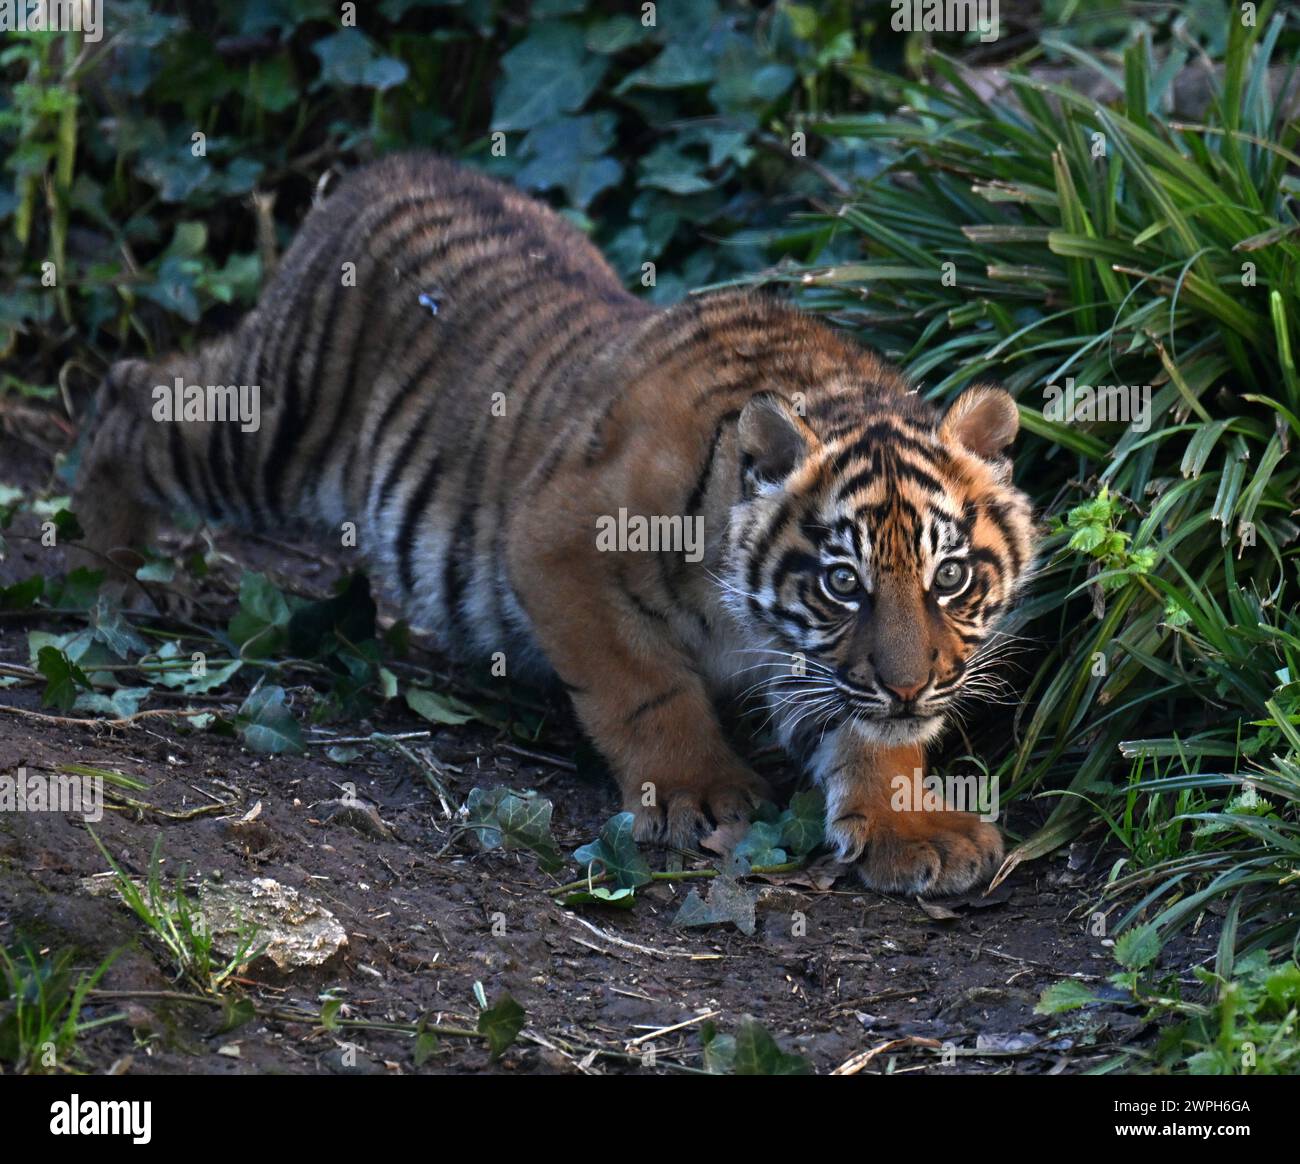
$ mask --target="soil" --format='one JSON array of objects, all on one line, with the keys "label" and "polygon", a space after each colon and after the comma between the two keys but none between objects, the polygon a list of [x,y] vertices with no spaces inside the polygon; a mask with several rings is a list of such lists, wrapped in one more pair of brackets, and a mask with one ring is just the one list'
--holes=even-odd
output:
[{"label": "soil", "polygon": [[[1051,858],[1020,866],[997,891],[935,906],[876,894],[844,877],[832,886],[801,873],[750,880],[760,891],[755,932],[747,937],[728,924],[682,929],[672,919],[695,882],[657,882],[638,891],[634,908],[562,907],[547,891],[582,874],[575,861],[549,876],[530,852],[485,851],[444,812],[418,764],[368,743],[345,765],[327,759],[324,732],[309,730],[306,756],[253,755],[236,737],[193,731],[176,719],[146,719],[118,729],[97,721],[54,722],[6,709],[49,715],[30,682],[0,690],[0,773],[51,772],[72,762],[122,772],[145,782],[144,808],[112,807],[93,829],[125,871],[143,876],[159,836],[168,876],[195,880],[269,878],[319,900],[345,927],[348,945],[324,967],[281,972],[262,958],[238,981],[258,1016],[227,1031],[222,1007],[197,1002],[136,918],[110,894],[91,894],[82,880],[108,868],[79,817],[54,813],[0,813],[0,943],[12,950],[21,937],[49,951],[72,947],[86,969],[118,952],[84,1018],[124,1015],[79,1040],[81,1070],[144,1073],[450,1072],[477,1073],[668,1072],[701,1068],[705,1022],[727,1034],[752,1015],[789,1051],[804,1055],[817,1071],[964,1073],[1075,1073],[1097,1065],[1146,1032],[1140,1015],[1118,1008],[1053,1017],[1033,1013],[1042,990],[1069,975],[1099,982],[1114,969],[1108,946],[1089,926],[1107,861],[1088,839]],[[561,710],[532,746],[478,724],[438,728],[410,743],[434,757],[457,808],[475,786],[537,790],[554,803],[553,833],[564,854],[593,839],[618,805],[611,785],[583,778],[576,732]],[[477,983],[490,1003],[510,994],[527,1012],[523,1036],[494,1062],[482,1041],[446,1035],[418,1068],[411,1033],[268,1017],[270,1012],[319,1015],[326,992],[344,1002],[339,1016],[368,1023],[473,1026]],[[283,547],[222,537],[217,542],[231,559],[324,593],[331,565]],[[29,630],[65,630],[79,623],[43,612],[0,613],[0,663],[27,664]],[[47,482],[48,457],[13,436],[0,439],[0,480],[37,487]],[[52,569],[49,553],[21,536],[35,532],[34,518],[17,518],[0,584]],[[330,725],[336,736],[418,732],[431,727],[394,699],[367,721]],[[1013,837],[1026,835],[1042,820],[1034,803],[1017,802],[1003,823]],[[231,611],[229,578],[214,578],[203,596],[217,611]],[[1207,931],[1172,953],[1183,966],[1213,950]],[[250,688],[246,679],[210,705],[229,716]],[[340,811],[337,803],[350,782],[363,810]]]}]

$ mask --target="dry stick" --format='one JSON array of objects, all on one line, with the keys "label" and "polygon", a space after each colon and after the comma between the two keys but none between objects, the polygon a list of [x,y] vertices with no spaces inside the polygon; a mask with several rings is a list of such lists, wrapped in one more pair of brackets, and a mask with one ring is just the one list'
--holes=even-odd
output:
[{"label": "dry stick", "polygon": [[[423,1032],[454,1037],[481,1040],[488,1038],[483,1033],[467,1028],[425,1023],[417,1024],[382,1023],[359,1019],[335,1019],[336,1025],[356,1029],[369,1029],[415,1036]],[[93,989],[87,995],[105,999],[148,999],[224,1007],[225,999],[170,991],[118,991]],[[250,998],[256,1014],[264,1018],[291,1023],[323,1025],[319,1013],[263,1008]],[[587,1046],[554,1035],[550,1037],[561,1047],[629,1062],[640,1063],[643,1057],[608,1048]],[[674,1061],[658,1058],[657,1066],[696,1075],[706,1073]],[[523,1030],[519,1035],[520,1039],[548,1049],[553,1049],[550,1041],[531,1031]]]},{"label": "dry stick", "polygon": [[526,748],[512,743],[506,743],[501,746],[503,750],[523,758],[530,759],[560,769],[570,771],[577,771],[576,763],[559,756]]},{"label": "dry stick", "polygon": [[685,958],[693,960],[717,960],[723,958],[722,954],[699,954],[689,951],[663,950],[630,942],[601,929],[577,915],[573,915],[575,920],[601,939],[623,948],[629,949],[635,952],[656,956]]},{"label": "dry stick", "polygon": [[892,1049],[908,1046],[914,1046],[937,1049],[943,1046],[938,1040],[916,1036],[909,1036],[888,1041],[851,1057],[832,1071],[831,1075],[853,1075],[859,1073],[878,1055]]},{"label": "dry stick", "polygon": [[112,719],[59,716],[36,712],[10,705],[0,704],[0,712],[5,712],[47,723],[87,727],[96,726],[119,727],[131,726],[138,721],[149,718],[171,718],[180,717],[187,718],[211,713],[194,709],[155,709],[140,711],[125,717]]},{"label": "dry stick", "polygon": [[[308,746],[331,746],[339,744],[348,744],[371,743],[376,742],[373,735],[344,737],[338,736],[327,736],[317,739],[310,739],[306,741]],[[426,740],[432,738],[432,731],[416,731],[404,733],[384,734],[386,740],[401,741],[416,739]]]},{"label": "dry stick", "polygon": [[432,761],[419,756],[394,737],[376,733],[373,738],[374,742],[395,751],[418,769],[436,793],[440,801],[445,817],[450,820],[455,814],[455,810],[451,807],[451,794],[442,782],[438,771]]},{"label": "dry stick", "polygon": [[[722,875],[718,869],[653,871],[649,874],[653,881],[669,882],[699,879],[712,879]],[[592,877],[586,877],[548,890],[548,895],[557,896],[601,884],[611,880],[613,875],[608,872]],[[800,862],[789,862],[779,865],[752,867],[748,874],[743,876],[777,874],[798,871],[802,866]]]},{"label": "dry stick", "polygon": [[672,1025],[658,1028],[631,1040],[626,1044],[627,1049],[658,1037],[713,1018],[723,1014],[722,1009],[710,1011]]},{"label": "dry stick", "polygon": [[[486,1034],[466,1028],[429,1024],[411,1024],[381,1023],[368,1020],[334,1019],[335,1025],[388,1031],[415,1035],[422,1031],[445,1035],[477,1039],[487,1038]],[[94,989],[87,993],[91,996],[109,999],[139,998],[214,1006],[224,1006],[227,999],[169,991],[111,991]],[[260,1007],[255,1000],[249,999],[259,1016],[286,1022],[323,1024],[319,1012],[303,1012]]]}]

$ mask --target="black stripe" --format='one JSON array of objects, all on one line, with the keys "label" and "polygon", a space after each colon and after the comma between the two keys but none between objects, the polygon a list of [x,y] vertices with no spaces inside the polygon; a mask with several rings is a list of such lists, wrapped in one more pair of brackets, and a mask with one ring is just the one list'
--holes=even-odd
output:
[{"label": "black stripe", "polygon": [[645,715],[665,705],[685,692],[685,688],[679,685],[671,688],[641,703],[630,713],[625,718],[625,724],[631,725]]},{"label": "black stripe", "polygon": [[707,451],[702,468],[698,475],[687,500],[684,512],[689,516],[696,514],[700,507],[710,482],[718,449],[726,426],[738,418],[739,413],[733,410],[726,413],[719,420],[716,426]]},{"label": "black stripe", "polygon": [[649,605],[633,590],[627,580],[625,571],[620,567],[615,574],[615,583],[620,591],[638,613],[652,621],[663,623],[667,623],[667,614]]},{"label": "black stripe", "polygon": [[408,594],[413,594],[415,581],[414,574],[414,555],[417,525],[437,483],[441,470],[440,458],[435,456],[426,468],[416,488],[407,499],[394,550],[398,560],[401,583]]},{"label": "black stripe", "polygon": [[761,582],[761,573],[763,565],[777,539],[793,518],[796,503],[794,498],[786,496],[782,500],[776,513],[761,537],[750,547],[747,588],[751,593],[757,590]]},{"label": "black stripe", "polygon": [[[312,321],[309,315],[298,329],[289,361],[278,373],[284,389],[284,397],[275,433],[263,464],[263,485],[266,499],[282,517],[286,511],[278,494],[290,461],[289,453],[302,425],[299,379],[300,364]],[[355,243],[357,234],[363,232],[360,247],[363,259],[375,260],[366,240],[381,234],[404,214],[426,199],[399,202],[387,210],[377,223],[368,223],[364,216],[354,221],[346,235],[337,245],[324,248],[335,260],[340,253],[348,253]],[[326,286],[333,289],[312,368],[311,380],[319,380],[318,373],[328,354],[339,312],[349,290],[364,296],[363,271],[358,261],[356,286],[349,288],[335,287],[329,279],[317,284],[316,291]],[[407,219],[398,234],[384,253],[384,262],[392,250],[400,250],[421,229],[422,221]]]}]

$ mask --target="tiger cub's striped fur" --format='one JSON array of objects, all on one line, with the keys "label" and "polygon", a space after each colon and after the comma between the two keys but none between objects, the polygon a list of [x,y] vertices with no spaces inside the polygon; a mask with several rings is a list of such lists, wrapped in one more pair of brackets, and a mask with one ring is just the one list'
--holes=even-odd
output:
[{"label": "tiger cub's striped fur", "polygon": [[[585,238],[545,207],[476,173],[428,156],[396,156],[356,173],[310,214],[256,309],[228,336],[191,355],[113,366],[75,500],[83,524],[106,553],[140,541],[143,515],[180,507],[269,531],[338,530],[353,521],[372,570],[408,615],[462,655],[504,653],[510,668],[559,676],[588,732],[613,766],[640,836],[688,844],[717,823],[736,825],[765,787],[723,738],[714,701],[752,688],[766,699],[783,741],[826,787],[830,840],[880,890],[956,892],[987,876],[1002,853],[997,829],[961,812],[898,811],[892,778],[914,779],[952,701],[980,681],[994,626],[1012,601],[1032,557],[1032,527],[1027,500],[1010,485],[1005,452],[1018,429],[1015,405],[999,389],[971,389],[941,418],[888,367],[822,324],[767,299],[727,293],[659,310],[632,296]],[[154,389],[180,378],[188,385],[260,385],[262,422],[254,432],[234,423],[153,421]],[[702,550],[604,551],[599,531],[618,516],[703,519]]]}]

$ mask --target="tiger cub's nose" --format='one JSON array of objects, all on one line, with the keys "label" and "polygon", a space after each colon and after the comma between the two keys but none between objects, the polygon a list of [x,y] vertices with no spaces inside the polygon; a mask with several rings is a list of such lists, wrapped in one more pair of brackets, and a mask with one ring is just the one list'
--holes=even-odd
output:
[{"label": "tiger cub's nose", "polygon": [[906,704],[915,699],[927,684],[928,679],[917,682],[886,681],[881,678],[880,685],[902,703]]}]

